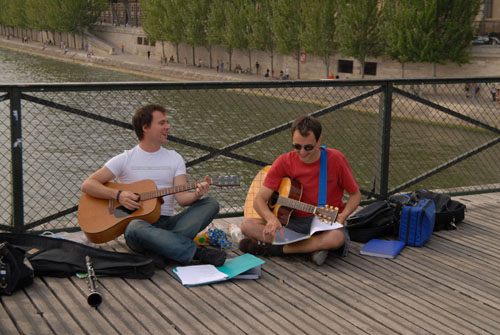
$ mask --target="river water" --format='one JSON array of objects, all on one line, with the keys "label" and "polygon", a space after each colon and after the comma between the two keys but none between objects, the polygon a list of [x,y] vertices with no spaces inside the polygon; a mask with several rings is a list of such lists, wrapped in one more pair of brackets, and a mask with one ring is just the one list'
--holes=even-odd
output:
[{"label": "river water", "polygon": [[6,83],[10,84],[17,83],[39,83],[62,82],[113,82],[136,81],[145,81],[152,80],[147,77],[135,75],[88,66],[65,62],[18,52],[7,49],[0,48],[0,83]]}]

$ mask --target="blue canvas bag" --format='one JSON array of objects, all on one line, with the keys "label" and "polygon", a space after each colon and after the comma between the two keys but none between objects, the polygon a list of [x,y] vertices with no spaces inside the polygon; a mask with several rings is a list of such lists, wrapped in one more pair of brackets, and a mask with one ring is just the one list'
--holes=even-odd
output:
[{"label": "blue canvas bag", "polygon": [[432,234],[435,222],[435,205],[433,201],[429,199],[423,199],[419,200],[411,201],[402,206],[399,230],[399,240],[405,242],[406,245],[420,247],[425,244]]}]

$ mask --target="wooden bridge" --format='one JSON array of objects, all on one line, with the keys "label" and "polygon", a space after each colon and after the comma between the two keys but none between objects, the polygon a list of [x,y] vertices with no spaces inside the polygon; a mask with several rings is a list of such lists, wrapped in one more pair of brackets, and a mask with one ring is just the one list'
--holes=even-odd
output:
[{"label": "wooden bridge", "polygon": [[[331,256],[323,266],[316,266],[305,256],[293,256],[280,258],[264,258],[262,279],[256,280],[235,280],[195,287],[183,287],[172,273],[173,262],[163,269],[158,269],[150,280],[134,280],[100,276],[97,288],[104,300],[97,310],[87,304],[88,287],[85,280],[76,278],[36,278],[34,284],[10,296],[0,297],[0,334],[241,334],[444,334],[500,334],[500,193],[454,197],[468,207],[465,220],[456,230],[436,232],[423,248],[406,247],[397,258],[391,260],[358,255],[360,244],[353,243],[348,257],[341,259]],[[121,238],[104,247],[121,251],[128,250]],[[226,228],[232,222],[240,222],[241,218],[216,220],[216,226]],[[228,254],[235,256],[241,252],[233,248]]]}]

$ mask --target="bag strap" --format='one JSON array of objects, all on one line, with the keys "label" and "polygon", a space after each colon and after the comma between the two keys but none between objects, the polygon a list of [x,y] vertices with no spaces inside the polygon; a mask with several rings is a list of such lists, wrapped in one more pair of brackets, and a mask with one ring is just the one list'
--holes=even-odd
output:
[{"label": "bag strap", "polygon": [[321,148],[320,166],[319,183],[318,206],[319,207],[325,207],[326,203],[327,179],[327,152],[326,147],[324,144]]}]

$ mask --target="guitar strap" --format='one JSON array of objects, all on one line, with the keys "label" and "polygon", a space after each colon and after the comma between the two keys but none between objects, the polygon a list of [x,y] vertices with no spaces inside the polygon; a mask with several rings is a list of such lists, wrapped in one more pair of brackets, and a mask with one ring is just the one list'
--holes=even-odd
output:
[{"label": "guitar strap", "polygon": [[325,207],[326,203],[327,185],[327,152],[326,147],[324,144],[321,148],[320,166],[319,183],[318,206],[319,207]]}]

